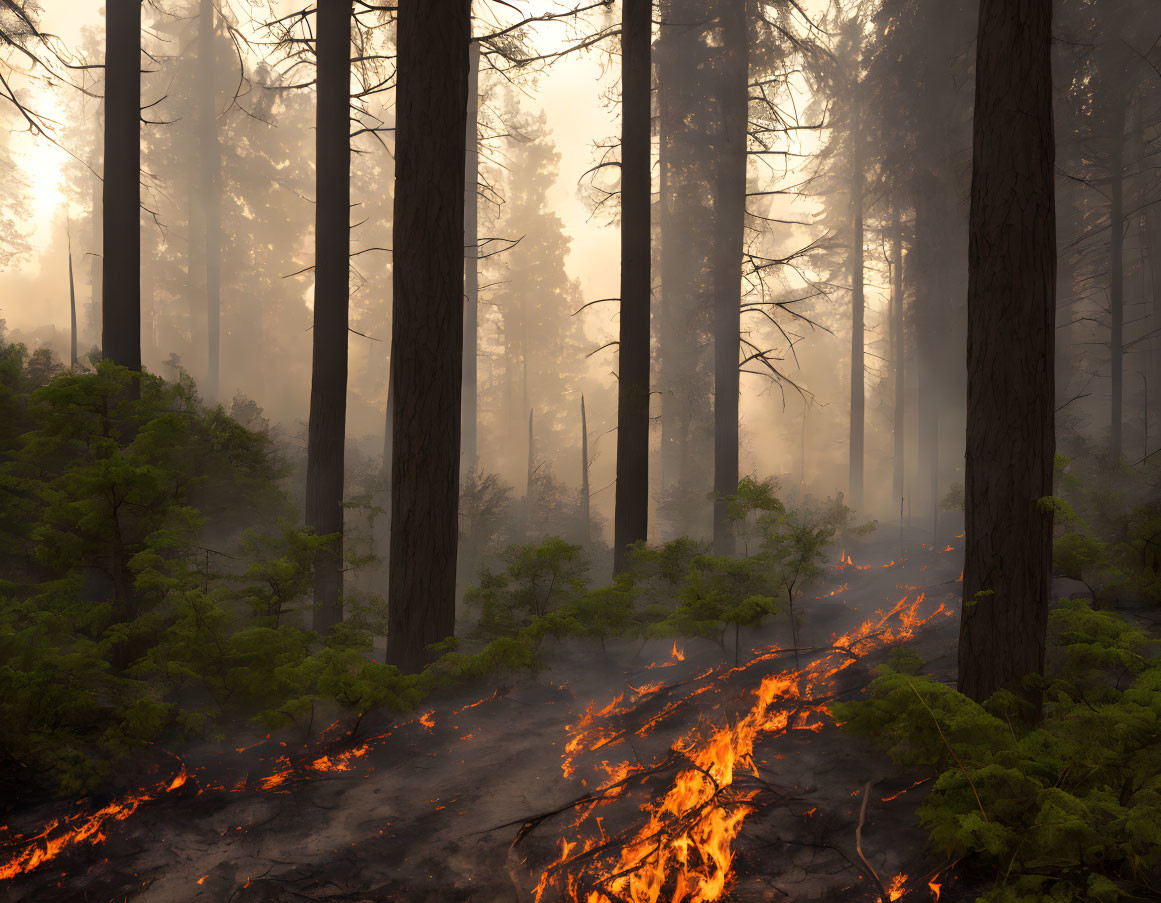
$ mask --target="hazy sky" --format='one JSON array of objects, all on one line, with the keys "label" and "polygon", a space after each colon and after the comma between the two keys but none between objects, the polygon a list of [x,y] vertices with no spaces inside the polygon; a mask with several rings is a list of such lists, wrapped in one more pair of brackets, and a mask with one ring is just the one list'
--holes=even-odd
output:
[{"label": "hazy sky", "polygon": [[[590,220],[588,208],[578,197],[577,178],[595,162],[594,143],[617,135],[618,112],[602,99],[617,79],[615,65],[607,73],[601,64],[604,52],[598,50],[560,60],[523,89],[521,104],[527,113],[544,111],[561,159],[558,177],[549,200],[572,239],[567,275],[580,280],[584,301],[619,295],[619,230],[604,219]],[[796,474],[809,459],[803,474],[809,482],[812,472],[839,472],[844,445],[839,414],[845,398],[840,369],[833,366],[843,352],[839,339],[817,332],[798,347],[798,358],[784,361],[788,372],[814,390],[820,416],[811,418],[809,457],[801,448],[803,402],[791,392],[783,402],[783,393],[756,377],[744,377],[742,394],[743,472]],[[13,159],[30,181],[35,199],[32,223],[37,254],[18,272],[0,271],[0,317],[26,334],[39,325],[56,324],[56,352],[67,353],[68,300],[67,259],[63,240],[64,200],[59,184],[67,155],[45,142],[35,142],[26,134],[15,134],[12,141]],[[92,26],[100,36],[104,9],[91,0],[44,0],[43,25],[70,45],[78,46],[82,27]],[[616,305],[600,305],[585,312],[583,322],[594,349],[616,336]],[[814,205],[791,207],[788,199],[765,198],[750,205],[755,212],[808,220]],[[600,374],[610,388],[605,404],[614,400],[615,351],[606,350],[587,362],[591,375]],[[801,247],[816,233],[785,226],[774,235],[779,245]],[[548,49],[568,33],[559,23],[539,27],[538,46]],[[561,8],[560,0],[527,0],[520,7],[532,13]],[[868,275],[868,305],[882,307],[882,291]],[[812,0],[804,6],[817,12],[828,0]],[[868,326],[873,328],[879,317],[869,314]],[[810,143],[820,140],[818,133],[808,133]],[[819,489],[830,491],[829,476]],[[58,240],[50,246],[53,227]],[[295,4],[278,0],[288,10]]]},{"label": "hazy sky", "polygon": [[[573,239],[568,275],[582,280],[585,297],[609,297],[618,294],[619,240],[616,228],[588,220],[588,212],[577,196],[576,177],[592,164],[592,143],[617,132],[616,114],[600,103],[600,92],[607,85],[595,53],[563,59],[540,76],[523,101],[531,112],[543,107],[562,159],[559,176],[551,202]],[[66,326],[68,314],[67,283],[51,274],[65,274],[65,261],[47,260],[42,254],[49,245],[51,220],[65,215],[60,182],[66,154],[45,141],[35,141],[25,133],[16,133],[11,141],[14,161],[31,183],[34,198],[32,230],[35,249],[33,260],[23,265],[23,276],[36,276],[47,269],[46,294],[55,287],[58,297],[27,297],[27,279],[16,289],[12,272],[0,271],[0,297],[5,298],[0,315],[16,328],[29,328],[51,322]],[[83,27],[102,24],[104,8],[91,0],[48,0],[41,21],[46,31],[60,36],[69,46],[79,46]],[[534,14],[561,7],[558,0],[529,0],[521,6]],[[561,25],[542,26],[541,40],[551,43],[564,33]],[[41,108],[53,113],[51,93],[42,91]],[[292,3],[280,0],[281,6],[292,7]]]}]

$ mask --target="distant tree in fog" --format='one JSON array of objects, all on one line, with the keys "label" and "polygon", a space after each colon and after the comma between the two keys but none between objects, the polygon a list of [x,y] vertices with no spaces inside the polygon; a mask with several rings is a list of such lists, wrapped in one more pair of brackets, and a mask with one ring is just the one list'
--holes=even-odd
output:
[{"label": "distant tree in fog", "polygon": [[511,174],[488,170],[488,180],[505,197],[487,234],[504,238],[485,247],[503,246],[518,239],[517,243],[483,261],[485,282],[490,285],[482,319],[484,351],[495,360],[491,385],[481,385],[486,440],[481,454],[483,470],[500,472],[515,482],[525,447],[519,443],[530,408],[535,408],[538,455],[557,462],[575,449],[575,405],[581,386],[585,349],[579,316],[572,316],[584,305],[579,281],[568,277],[566,266],[571,243],[563,221],[550,204],[549,194],[557,177],[560,158],[542,117],[532,118],[512,109],[505,112],[511,134],[502,150]]},{"label": "distant tree in fog", "polygon": [[218,69],[216,55],[215,0],[199,0],[198,15],[198,152],[200,196],[204,207],[204,221],[201,239],[204,261],[205,306],[207,345],[207,369],[201,395],[211,404],[218,402],[220,390],[221,284],[221,164],[218,134],[217,83]]},{"label": "distant tree in fog", "polygon": [[716,137],[717,177],[713,184],[715,216],[713,305],[714,379],[714,547],[719,556],[735,552],[735,532],[729,517],[729,498],[737,494],[739,470],[739,360],[741,340],[742,266],[746,213],[750,86],[751,4],[745,0],[717,3],[721,47],[716,54],[718,71],[717,106],[720,112]]}]

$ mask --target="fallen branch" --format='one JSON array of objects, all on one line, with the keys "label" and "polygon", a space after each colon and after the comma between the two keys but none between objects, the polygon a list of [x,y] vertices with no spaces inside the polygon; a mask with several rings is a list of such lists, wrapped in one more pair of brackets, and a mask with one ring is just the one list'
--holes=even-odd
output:
[{"label": "fallen branch", "polygon": [[861,845],[861,833],[865,820],[871,782],[867,782],[864,787],[862,804],[861,805],[858,824],[856,828],[856,852],[870,873],[873,880],[878,889],[882,903],[889,903],[889,897],[877,874],[863,853]]}]

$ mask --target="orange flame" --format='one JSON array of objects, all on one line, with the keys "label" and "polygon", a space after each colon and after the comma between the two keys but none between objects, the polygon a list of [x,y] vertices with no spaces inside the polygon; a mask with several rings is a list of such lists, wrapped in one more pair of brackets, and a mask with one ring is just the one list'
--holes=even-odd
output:
[{"label": "orange flame", "polygon": [[[673,751],[684,756],[694,767],[680,771],[659,802],[644,804],[645,822],[625,835],[625,843],[597,853],[593,849],[606,841],[601,827],[599,836],[563,839],[558,857],[541,875],[533,897],[539,903],[548,887],[557,886],[573,903],[606,903],[613,899],[634,903],[656,903],[663,896],[674,903],[707,903],[721,898],[731,874],[734,842],[752,808],[755,792],[733,788],[737,769],[753,770],[755,744],[764,736],[799,727],[820,730],[821,722],[807,723],[807,716],[828,712],[824,704],[809,702],[814,693],[857,659],[836,652],[816,660],[801,670],[774,673],[761,680],[751,710],[733,723],[706,731],[697,728],[674,744]],[[917,628],[945,610],[943,604],[923,620],[917,614],[924,597],[921,593],[910,604],[905,596],[890,611],[835,640],[836,647],[865,650],[911,637]],[[592,749],[596,738],[607,739],[608,730],[595,722],[621,705],[621,696],[597,713],[591,703],[572,730],[566,753],[566,774],[571,773],[573,758],[581,749]],[[598,788],[595,799],[573,826],[580,826],[597,806],[623,793],[624,785],[617,786],[629,772],[605,762],[601,766],[611,777]],[[902,896],[906,876],[897,877],[895,900]],[[886,626],[895,617],[899,626]]]},{"label": "orange flame", "polygon": [[84,843],[95,845],[106,839],[102,829],[108,821],[123,821],[129,818],[141,804],[182,787],[189,777],[183,763],[177,775],[169,781],[148,791],[142,791],[111,803],[89,814],[79,813],[66,818],[53,820],[37,835],[26,838],[16,835],[2,841],[4,847],[21,846],[23,850],[5,862],[0,862],[0,881],[31,871],[54,859],[65,849]]}]

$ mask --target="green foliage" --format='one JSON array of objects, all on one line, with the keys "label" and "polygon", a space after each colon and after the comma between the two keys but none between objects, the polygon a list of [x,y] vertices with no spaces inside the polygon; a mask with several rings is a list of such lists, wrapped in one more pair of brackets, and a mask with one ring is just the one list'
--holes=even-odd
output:
[{"label": "green foliage", "polygon": [[588,563],[581,547],[570,544],[556,537],[551,537],[538,544],[512,545],[500,556],[506,567],[502,573],[494,573],[485,566],[476,585],[465,591],[465,603],[480,610],[478,629],[481,635],[491,638],[515,635],[533,621],[575,600],[584,590]]},{"label": "green foliage", "polygon": [[1055,572],[1083,582],[1095,601],[1108,608],[1120,601],[1134,598],[1161,604],[1161,466],[1151,463],[1141,469],[1115,465],[1083,448],[1080,453],[1056,468],[1057,495],[1038,500],[1042,509],[1053,513],[1057,529],[1054,544]]},{"label": "green foliage", "polygon": [[579,597],[570,607],[569,616],[573,623],[570,633],[598,639],[604,649],[606,639],[631,633],[639,626],[634,607],[633,583],[631,577],[623,576],[617,578],[613,586],[603,587],[589,590]]},{"label": "green foliage", "polygon": [[320,537],[282,523],[275,535],[252,528],[243,533],[240,542],[241,550],[249,561],[243,577],[245,583],[240,594],[251,606],[256,616],[270,620],[273,626],[277,626],[288,606],[302,597],[312,583],[315,563],[333,544],[333,538],[328,536]]},{"label": "green foliage", "polygon": [[1071,525],[1077,523],[1079,518],[1071,504],[1066,500],[1057,496],[1046,496],[1037,500],[1037,507],[1043,512],[1052,516],[1055,524]]},{"label": "green foliage", "polygon": [[757,557],[743,558],[703,555],[695,558],[678,593],[679,606],[666,622],[676,631],[688,635],[708,637],[723,645],[726,625],[734,625],[735,662],[738,658],[738,638],[741,627],[757,627],[766,616],[778,611],[773,596],[778,589],[766,561]]},{"label": "green foliage", "polygon": [[855,734],[874,738],[898,763],[930,767],[939,777],[918,811],[934,845],[956,857],[974,851],[995,868],[996,884],[983,899],[1011,903],[1048,899],[1064,901],[1128,899],[1161,861],[1161,660],[1147,656],[1147,637],[1113,613],[1093,610],[1087,603],[1072,599],[1050,614],[1050,651],[1043,720],[1031,725],[1013,693],[999,692],[982,706],[933,680],[915,676],[914,659],[897,653],[872,682],[866,700],[832,705],[833,716]]},{"label": "green foliage", "polygon": [[733,626],[734,654],[738,660],[741,629],[756,627],[779,609],[778,597],[785,597],[790,605],[801,586],[818,575],[825,548],[839,531],[851,525],[851,513],[839,497],[820,503],[810,499],[791,512],[776,495],[776,481],[741,480],[738,493],[728,499],[730,517],[749,548],[747,555],[738,558],[710,555],[707,545],[684,537],[653,549],[641,543],[631,551],[632,570],[617,577],[612,586],[586,590],[583,581],[587,566],[580,549],[554,537],[538,545],[512,546],[502,556],[503,572],[485,566],[464,600],[479,612],[477,635],[487,639],[516,636],[533,627],[546,633],[593,637],[601,642],[618,635],[670,636],[676,633],[709,638],[724,647],[728,629]]},{"label": "green foliage", "polygon": [[[512,556],[513,603],[525,621],[515,630],[469,656],[447,648],[423,674],[407,675],[370,659],[370,629],[382,618],[373,598],[357,605],[355,616],[322,638],[302,627],[298,612],[305,605],[316,561],[334,541],[292,526],[293,508],[281,484],[286,472],[256,406],[237,400],[233,408],[248,426],[217,408],[203,408],[188,378],[172,384],[101,361],[92,373],[64,372],[45,355],[0,344],[0,568],[0,762],[23,779],[68,796],[86,792],[110,776],[115,764],[148,743],[225,735],[247,721],[273,727],[305,717],[318,702],[361,712],[374,708],[407,711],[436,688],[502,670],[535,668],[542,639],[568,627],[548,610],[579,594],[580,550],[554,540]],[[608,592],[587,602],[594,612],[588,630],[618,630],[618,597]],[[203,535],[210,523],[217,538],[209,549]],[[140,380],[140,399],[126,392],[133,380]]]}]

